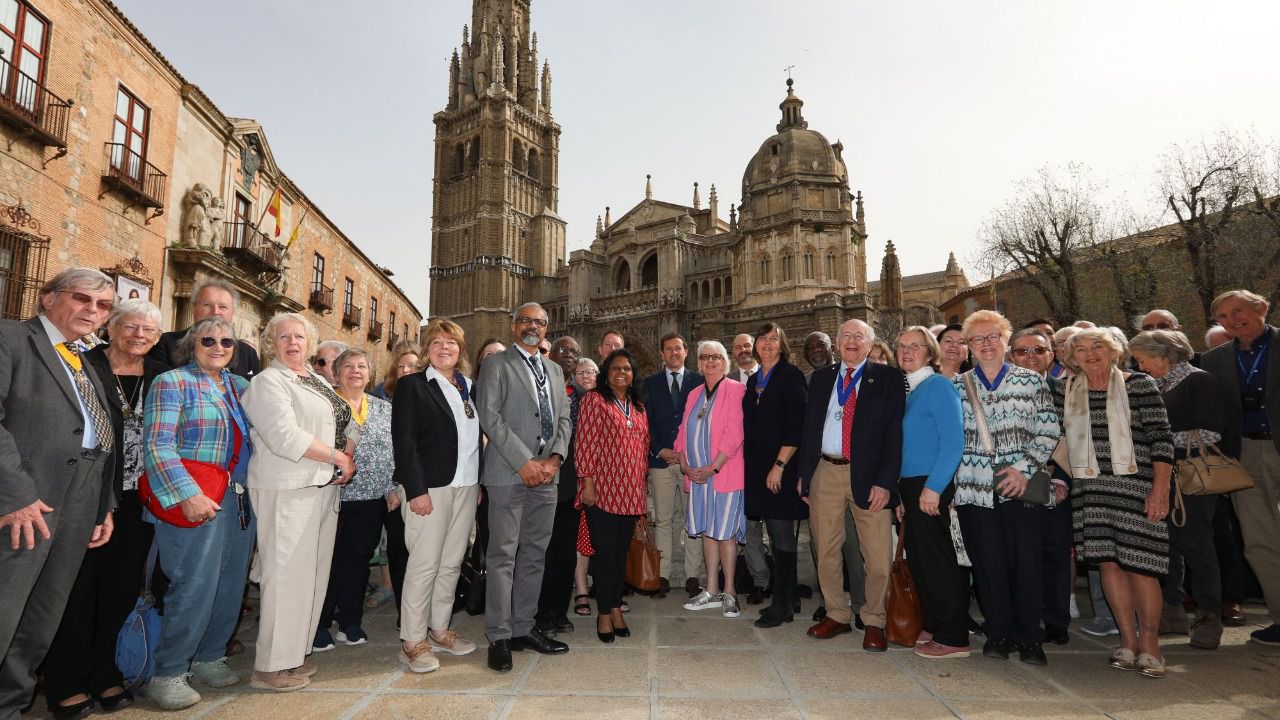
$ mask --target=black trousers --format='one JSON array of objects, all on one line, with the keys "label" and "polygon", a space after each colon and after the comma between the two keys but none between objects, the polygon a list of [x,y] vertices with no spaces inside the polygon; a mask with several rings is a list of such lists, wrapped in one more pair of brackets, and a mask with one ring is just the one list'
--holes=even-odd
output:
[{"label": "black trousers", "polygon": [[409,555],[405,540],[405,527],[401,508],[386,513],[383,520],[387,543],[386,550],[389,570],[396,607],[398,627],[400,613],[400,599]]},{"label": "black trousers", "polygon": [[[1183,496],[1182,501],[1186,511],[1186,520],[1181,528],[1169,521],[1170,545],[1170,566],[1162,585],[1163,602],[1167,605],[1181,605],[1184,594],[1184,578],[1201,613],[1218,614],[1223,602],[1223,588],[1218,563],[1218,555],[1213,542],[1213,520],[1220,499],[1217,495]],[[1174,487],[1170,493],[1179,492]]]},{"label": "black trousers", "polygon": [[549,623],[558,618],[565,618],[573,589],[573,578],[576,562],[576,539],[579,521],[579,512],[574,508],[573,500],[557,502],[550,541],[548,545],[542,585],[535,620],[539,623]]},{"label": "black trousers", "polygon": [[[1218,495],[1213,520],[1213,539],[1220,571],[1222,595],[1223,601],[1229,603],[1242,603],[1246,592],[1245,582],[1246,564],[1243,553],[1243,541],[1239,523],[1229,496]],[[1201,608],[1210,613],[1213,608]]]},{"label": "black trousers", "polygon": [[621,605],[625,579],[627,554],[634,531],[636,516],[617,515],[605,512],[596,507],[588,507],[585,512],[591,540],[595,553],[591,558],[589,568],[593,581],[599,614],[606,614]]},{"label": "black trousers", "polygon": [[764,523],[770,538],[771,551],[775,553],[782,552],[796,553],[798,549],[797,520],[765,518]]},{"label": "black trousers", "polygon": [[1041,592],[1034,590],[1043,587],[1043,561],[1040,526],[1045,520],[1046,508],[1029,506],[1019,501],[997,502],[995,509],[966,505],[957,508],[966,547],[970,557],[979,596],[982,600],[984,615],[984,631],[988,638],[997,640],[1008,639],[1021,644],[1043,642],[1043,633],[1040,624],[1043,605]]},{"label": "black trousers", "polygon": [[143,583],[147,555],[154,535],[154,525],[142,520],[142,511],[136,490],[123,492],[119,508],[114,514],[115,525],[112,537],[106,545],[87,551],[71,592],[57,633],[45,659],[45,689],[49,707],[54,708],[63,700],[81,692],[96,696],[110,688],[122,685],[123,679],[115,663],[117,636],[126,618],[135,605]]},{"label": "black trousers", "polygon": [[954,495],[954,483],[942,493],[939,505],[942,510],[937,517],[924,514],[918,506],[927,476],[901,478],[898,487],[904,510],[904,527],[901,538],[905,545],[906,558],[919,593],[924,615],[923,629],[931,633],[937,643],[954,647],[967,647],[969,643],[968,625],[969,583],[965,572],[957,563],[950,527],[951,517],[947,509]]},{"label": "black trousers", "polygon": [[1073,548],[1072,529],[1072,511],[1070,501],[1066,500],[1052,509],[1044,509],[1041,535],[1043,556],[1043,603],[1042,618],[1045,625],[1066,628],[1070,625],[1070,596],[1074,589],[1073,584],[1074,578],[1071,573],[1071,560]]},{"label": "black trousers", "polygon": [[336,618],[339,630],[361,625],[363,616],[365,593],[369,576],[369,564],[380,540],[386,509],[386,499],[378,498],[371,500],[345,501],[341,503],[336,533],[335,543],[326,595],[321,612],[319,629],[327,629]]}]

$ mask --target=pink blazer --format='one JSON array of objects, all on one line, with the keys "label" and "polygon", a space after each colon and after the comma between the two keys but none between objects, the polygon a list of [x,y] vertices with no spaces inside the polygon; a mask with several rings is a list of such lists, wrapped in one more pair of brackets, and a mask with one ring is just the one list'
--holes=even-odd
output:
[{"label": "pink blazer", "polygon": [[[717,397],[712,417],[711,442],[713,459],[723,452],[728,459],[711,481],[715,492],[728,492],[744,490],[744,455],[743,451],[744,431],[742,403],[747,387],[742,383],[725,377],[717,391]],[[673,448],[681,457],[685,457],[686,431],[693,409],[706,391],[706,385],[700,385],[691,392],[686,401],[684,415]],[[686,492],[691,487],[692,481],[686,475],[685,480]]]}]

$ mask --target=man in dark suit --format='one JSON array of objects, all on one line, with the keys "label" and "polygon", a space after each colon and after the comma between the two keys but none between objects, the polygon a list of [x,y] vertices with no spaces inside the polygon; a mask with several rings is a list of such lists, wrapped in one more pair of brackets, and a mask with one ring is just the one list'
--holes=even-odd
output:
[{"label": "man in dark suit", "polygon": [[556,479],[568,449],[571,432],[570,407],[560,366],[544,360],[538,349],[547,328],[547,313],[537,303],[527,303],[514,310],[512,328],[516,340],[506,351],[488,357],[481,366],[478,401],[480,424],[488,438],[481,480],[488,498],[489,540],[486,561],[487,572],[485,617],[489,667],[501,673],[512,670],[511,651],[529,649],[545,654],[567,653],[568,645],[545,636],[534,624],[557,501]]},{"label": "man in dark suit", "polygon": [[573,578],[576,562],[576,544],[580,513],[574,506],[577,486],[576,466],[574,461],[576,426],[581,395],[573,380],[581,352],[579,344],[573,337],[563,336],[554,341],[547,357],[561,368],[564,375],[565,394],[570,403],[570,417],[573,430],[557,484],[557,500],[551,536],[547,549],[543,579],[539,597],[535,628],[545,635],[574,631],[574,626],[567,616],[567,608],[572,594]]},{"label": "man in dark suit", "polygon": [[[673,446],[683,418],[686,399],[692,390],[703,383],[702,375],[686,369],[687,347],[684,338],[675,332],[661,337],[660,347],[664,368],[644,380],[645,395],[648,399],[648,419],[650,440],[648,480],[649,500],[654,519],[654,539],[660,554],[660,588],[654,597],[664,597],[670,591],[670,579],[686,578],[685,589],[692,597],[702,590],[700,579],[704,571],[701,542],[688,539],[684,529],[684,512],[688,499],[678,459]],[[678,566],[674,563],[676,547],[681,547],[682,563]]]},{"label": "man in dark suit", "polygon": [[[192,295],[192,324],[209,317],[218,317],[229,323],[233,323],[234,312],[239,300],[238,292],[229,281],[218,279],[210,279],[198,285]],[[187,334],[189,328],[178,331],[164,332],[148,356],[164,365],[166,369],[172,369],[178,365],[175,355],[178,342]],[[256,349],[243,340],[239,340],[231,366],[227,369],[235,374],[248,379],[260,370],[260,361]]]},{"label": "man in dark suit", "polygon": [[85,348],[79,339],[96,331],[108,318],[116,294],[113,280],[101,272],[90,268],[72,268],[59,273],[39,290],[40,315],[26,322],[0,321],[0,576],[3,580],[5,601],[0,606],[0,718],[16,718],[33,693],[36,669],[44,658],[58,628],[66,602],[87,549],[103,545],[111,538],[114,508],[112,451],[117,443],[102,379],[81,354]]},{"label": "man in dark suit", "polygon": [[863,649],[882,653],[887,647],[885,632],[885,605],[892,554],[891,512],[897,503],[897,484],[901,468],[902,426],[906,397],[905,379],[899,369],[865,361],[875,339],[874,331],[861,320],[849,320],[841,326],[836,342],[842,362],[815,370],[810,380],[799,466],[801,493],[810,502],[810,525],[818,555],[818,575],[828,614],[808,631],[809,636],[824,640],[851,631],[852,614],[841,592],[841,547],[845,539],[844,510],[852,512],[866,571],[865,589],[866,601],[859,614],[865,625]]},{"label": "man in dark suit", "polygon": [[1257,576],[1271,620],[1270,626],[1251,632],[1251,641],[1280,646],[1280,477],[1280,381],[1280,330],[1266,322],[1269,305],[1264,297],[1245,290],[1233,290],[1222,294],[1211,303],[1211,314],[1234,339],[1201,355],[1201,367],[1216,378],[1227,417],[1227,427],[1220,442],[1223,452],[1239,459],[1253,481],[1255,487],[1231,493],[1231,497],[1244,540],[1246,558]]}]

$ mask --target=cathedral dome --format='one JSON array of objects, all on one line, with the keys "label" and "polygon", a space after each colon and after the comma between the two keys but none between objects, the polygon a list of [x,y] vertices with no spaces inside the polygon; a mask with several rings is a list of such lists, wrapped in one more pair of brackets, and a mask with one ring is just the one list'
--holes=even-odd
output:
[{"label": "cathedral dome", "polygon": [[787,96],[779,106],[782,111],[782,120],[777,127],[778,132],[764,141],[747,166],[743,178],[744,195],[752,188],[771,183],[784,176],[801,175],[834,177],[847,182],[847,169],[841,156],[842,147],[838,143],[834,146],[820,133],[809,128],[801,113],[803,102],[794,93],[792,79],[787,79]]}]

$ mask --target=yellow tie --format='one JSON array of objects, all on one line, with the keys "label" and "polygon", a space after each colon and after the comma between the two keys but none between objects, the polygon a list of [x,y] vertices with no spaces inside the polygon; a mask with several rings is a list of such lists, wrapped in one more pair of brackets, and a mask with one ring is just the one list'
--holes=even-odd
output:
[{"label": "yellow tie", "polygon": [[83,366],[81,358],[69,348],[68,343],[60,343],[54,346],[56,351],[60,356],[74,371],[78,372],[82,370]]}]

